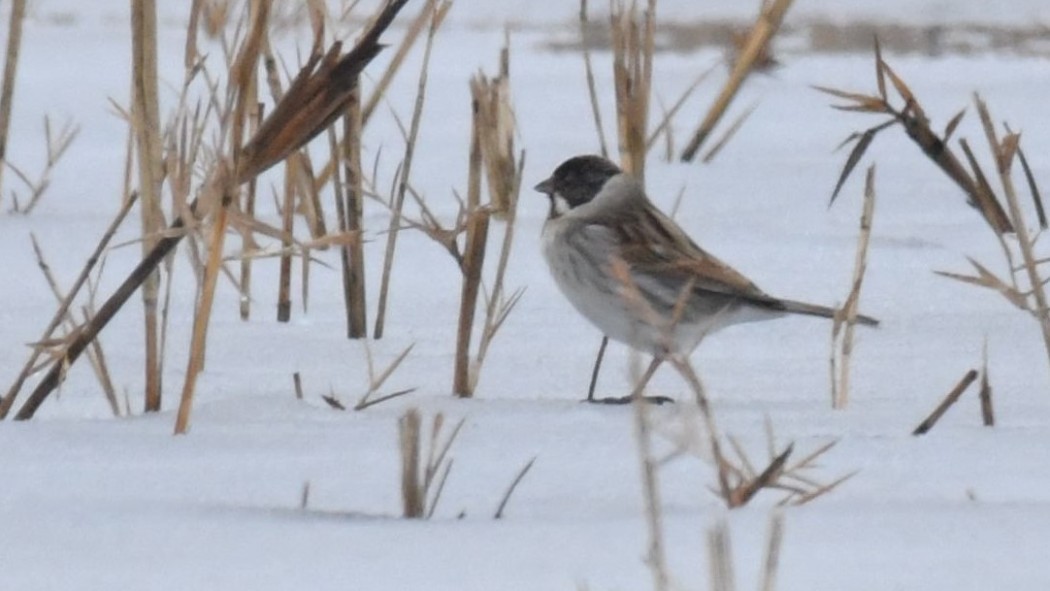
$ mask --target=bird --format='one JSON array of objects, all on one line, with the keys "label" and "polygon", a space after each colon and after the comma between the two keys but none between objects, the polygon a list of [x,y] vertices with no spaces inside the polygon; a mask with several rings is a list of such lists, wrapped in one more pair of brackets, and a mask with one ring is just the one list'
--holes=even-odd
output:
[{"label": "bird", "polygon": [[[835,308],[771,296],[742,274],[696,244],[677,223],[659,210],[649,199],[640,181],[606,158],[594,155],[577,155],[565,161],[534,188],[549,198],[548,214],[542,230],[542,251],[556,284],[575,309],[606,336],[654,358],[647,379],[662,360],[686,358],[706,336],[731,325],[778,318],[793,314],[835,318]],[[870,316],[857,315],[856,323],[875,327],[879,322]],[[591,401],[628,402],[639,389],[631,397],[587,400]]]}]

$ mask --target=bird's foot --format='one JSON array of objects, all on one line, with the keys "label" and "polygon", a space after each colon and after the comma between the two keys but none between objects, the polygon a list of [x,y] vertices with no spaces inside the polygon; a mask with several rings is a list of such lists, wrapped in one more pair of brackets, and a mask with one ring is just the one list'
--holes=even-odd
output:
[{"label": "bird's foot", "polygon": [[[616,405],[621,405],[633,403],[636,397],[632,395],[626,395],[628,396],[616,397],[588,398],[582,401],[595,404]],[[659,396],[642,396],[641,400],[650,404],[660,405],[675,402],[671,397]]]}]

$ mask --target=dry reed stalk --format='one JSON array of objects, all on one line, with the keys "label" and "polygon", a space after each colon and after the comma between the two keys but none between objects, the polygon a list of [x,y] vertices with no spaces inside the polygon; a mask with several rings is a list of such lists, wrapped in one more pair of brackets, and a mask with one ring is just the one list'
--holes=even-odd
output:
[{"label": "dry reed stalk", "polygon": [[735,135],[758,106],[757,102],[751,105],[733,121],[725,132],[714,144],[702,158],[702,162],[706,164],[711,162],[721,151]]},{"label": "dry reed stalk", "polygon": [[453,463],[447,455],[466,421],[461,419],[443,442],[440,435],[444,424],[444,417],[440,412],[432,419],[425,460],[423,459],[422,438],[422,418],[417,408],[411,408],[403,414],[399,421],[399,447],[401,454],[401,492],[403,517],[418,519],[431,517],[436,509]]},{"label": "dry reed stalk", "polygon": [[399,439],[399,447],[401,454],[401,484],[402,516],[406,518],[420,518],[424,515],[426,498],[421,482],[420,467],[421,445],[421,418],[418,409],[412,408],[403,415],[398,421]]},{"label": "dry reed stalk", "polygon": [[652,62],[654,47],[656,0],[648,0],[643,23],[638,22],[634,1],[629,10],[624,7],[623,0],[613,2],[612,16],[613,69],[616,94],[618,141],[621,165],[624,170],[644,181],[645,157],[647,152],[648,118],[652,77]]},{"label": "dry reed stalk", "polygon": [[[2,86],[0,90],[0,163],[6,162],[7,145],[19,57],[23,27],[26,11],[27,0],[13,0],[8,29],[8,39],[5,56]],[[2,203],[2,186],[4,166],[0,165],[0,203]]]},{"label": "dry reed stalk", "polygon": [[716,591],[735,591],[736,588],[729,530],[725,519],[720,519],[714,527],[708,531],[707,542],[711,590]]},{"label": "dry reed stalk", "polygon": [[997,139],[991,117],[986,105],[976,94],[974,98],[991,150],[995,156],[998,173],[1025,270],[1035,304],[1032,311],[1040,325],[1048,362],[1048,369],[1050,369],[1050,310],[1045,289],[1045,281],[1041,276],[1038,269],[1039,262],[1033,250],[1034,242],[1029,233],[1012,178],[1013,162],[1019,151],[1020,133],[1007,132],[1000,143]]},{"label": "dry reed stalk", "polygon": [[[133,97],[131,109],[138,163],[143,256],[155,247],[158,233],[165,225],[161,204],[164,163],[162,153],[158,90],[157,55],[157,17],[155,0],[141,0],[131,4]],[[158,299],[161,276],[158,271],[147,276],[142,287],[143,310],[144,318],[145,410],[150,413],[161,409],[161,388],[160,341]]]},{"label": "dry reed stalk", "polygon": [[[345,180],[345,206],[346,216],[345,231],[360,234],[363,230],[364,180],[362,169],[362,146],[361,142],[363,123],[360,88],[358,87],[351,95],[344,118],[343,149]],[[368,333],[367,324],[366,278],[363,240],[358,240],[343,248],[344,264],[344,291],[347,308],[348,338],[366,338]]]},{"label": "dry reed stalk", "polygon": [[521,172],[524,168],[524,152],[512,172],[514,176],[513,187],[509,196],[510,200],[497,264],[493,279],[491,292],[487,295],[484,322],[474,362],[475,368],[472,375],[471,391],[475,389],[480,371],[490,346],[497,333],[524,293],[524,288],[519,288],[505,298],[505,277],[514,240],[517,215],[517,208],[522,177]]},{"label": "dry reed stalk", "polygon": [[[121,413],[119,404],[117,400],[115,388],[110,377],[102,348],[99,342],[95,341],[92,349],[87,352],[88,358],[113,414],[119,417]],[[66,299],[53,274],[50,267],[45,260],[43,253],[35,234],[30,234],[33,249],[37,260],[38,266],[41,270],[57,301],[61,305]],[[70,333],[75,331],[76,323],[71,312],[67,311],[63,319]]]},{"label": "dry reed stalk", "polygon": [[316,240],[328,235],[327,225],[325,221],[325,214],[320,195],[322,184],[317,182],[313,164],[308,151],[305,148],[299,151],[300,163],[300,169],[296,179],[299,198],[299,204],[297,211],[304,217],[312,239]]},{"label": "dry reed stalk", "polygon": [[[252,257],[243,256],[240,263],[240,284],[241,290],[239,306],[239,313],[242,320],[249,320],[251,311]],[[249,218],[254,218],[256,205],[257,179],[253,177],[248,183],[244,203],[244,214]],[[251,134],[256,132],[265,112],[263,103],[258,102],[252,118],[253,124]],[[242,254],[254,250],[255,245],[250,233],[243,233],[242,238]]]},{"label": "dry reed stalk", "polygon": [[719,431],[707,398],[705,389],[699,376],[694,369],[688,359],[671,359],[672,363],[675,368],[684,378],[692,390],[701,413],[718,474],[719,491],[724,500],[732,507],[737,506],[733,500],[737,498],[729,482],[729,465],[721,448]]},{"label": "dry reed stalk", "polygon": [[640,467],[648,538],[648,544],[645,560],[653,580],[653,588],[658,591],[665,591],[670,588],[670,576],[664,541],[664,532],[661,494],[659,484],[658,464],[654,459],[652,451],[652,429],[649,417],[649,404],[642,395],[646,385],[660,365],[660,360],[654,358],[645,372],[637,379],[632,393],[633,403],[633,424]]},{"label": "dry reed stalk", "polygon": [[[173,433],[177,435],[188,433],[197,380],[204,368],[208,332],[224,247],[231,203],[235,200],[239,184],[234,182],[225,162],[219,162],[201,195],[203,203],[214,205],[213,222],[204,277],[198,296],[194,318],[189,357]],[[270,0],[252,0],[249,6],[249,30],[230,68],[233,103],[229,140],[231,147],[230,161],[235,171],[239,167],[245,129],[249,124],[251,106],[257,104],[256,68],[269,19]]]},{"label": "dry reed stalk", "polygon": [[764,4],[762,10],[734,64],[727,81],[721,92],[706,114],[704,119],[683,151],[681,161],[691,162],[699,150],[721,118],[749,75],[754,69],[757,61],[768,53],[766,48],[781,25],[783,19],[793,0],[773,0]]},{"label": "dry reed stalk", "polygon": [[187,36],[184,48],[184,66],[186,70],[190,70],[196,66],[200,59],[200,52],[197,43],[200,25],[200,16],[203,9],[203,0],[192,0],[187,27]]},{"label": "dry reed stalk", "polygon": [[[588,0],[580,0],[579,23],[581,43],[583,54],[588,92],[592,114],[599,143],[600,153],[603,157],[608,157],[608,149],[603,126],[601,113],[590,54],[590,45],[587,38],[589,23],[587,13]],[[607,344],[607,340],[603,340],[603,344]]]},{"label": "dry reed stalk", "polygon": [[431,17],[433,8],[432,2],[426,2],[409,25],[391,60],[373,88],[366,104],[362,108],[360,95],[358,99],[358,107],[361,111],[360,116],[360,124],[362,128],[368,123],[387,90],[394,77],[400,69],[406,57],[415,44]]},{"label": "dry reed stalk", "polygon": [[960,397],[965,391],[978,377],[978,372],[974,369],[970,369],[949,393],[945,397],[929,416],[925,419],[913,430],[912,435],[918,436],[927,433],[945,413]]},{"label": "dry reed stalk", "polygon": [[[510,100],[509,42],[500,52],[500,74],[494,80],[478,73],[470,82],[473,110],[468,189],[466,253],[461,263],[464,273],[463,299],[461,304],[456,366],[456,393],[461,393],[465,378],[467,396],[473,395],[481,369],[495,335],[524,292],[519,290],[505,297],[505,276],[514,239],[519,195],[524,165],[524,152],[516,162],[514,154],[515,119]],[[481,270],[484,253],[471,254],[469,249],[475,245],[487,250],[487,237],[472,236],[470,221],[477,214],[496,216],[505,222],[502,241],[490,290],[486,295],[485,315],[478,346],[473,361],[469,361],[471,336],[473,332],[474,310],[466,307],[476,305],[477,294],[481,287]],[[489,197],[487,206],[479,206],[481,168],[486,171]]]},{"label": "dry reed stalk", "polygon": [[402,216],[402,212],[409,182],[412,162],[415,150],[425,97],[430,55],[435,35],[452,4],[448,1],[428,0],[430,22],[417,89],[417,93],[403,160],[397,192],[393,197],[391,216],[388,231],[381,276],[375,324],[373,330],[373,337],[378,340],[383,336],[385,325],[387,304],[389,295],[389,284]]},{"label": "dry reed stalk", "polygon": [[767,537],[767,546],[763,566],[761,584],[758,591],[774,591],[775,587],[776,575],[779,569],[780,555],[783,536],[783,513],[777,510],[770,519],[769,530]]},{"label": "dry reed stalk", "polygon": [[[68,315],[73,301],[85,284],[112,238],[126,217],[138,197],[138,193],[132,193],[124,202],[85,264],[69,292],[61,302],[56,312],[38,340],[38,342],[44,342],[50,340],[55,330]],[[25,381],[34,370],[38,359],[45,349],[37,347],[33,351],[20,373],[0,402],[0,420],[6,418],[16,399],[21,388]]]},{"label": "dry reed stalk", "polygon": [[[204,367],[204,351],[208,329],[225,239],[228,215],[228,207],[224,205],[218,210],[212,231],[204,282],[201,287],[194,319],[189,358],[174,429],[174,435],[187,434],[197,379]],[[233,197],[222,196],[222,200],[226,202]]]},{"label": "dry reed stalk", "polygon": [[671,130],[671,120],[684,105],[688,99],[703,82],[715,71],[717,64],[713,64],[698,75],[696,79],[690,85],[679,97],[671,107],[672,108],[666,110],[658,126],[652,131],[647,140],[647,150],[651,150],[662,133],[668,136],[667,142],[670,147],[672,143],[670,136]]},{"label": "dry reed stalk", "polygon": [[[312,139],[327,127],[344,109],[356,77],[380,51],[379,38],[408,0],[387,0],[380,8],[352,50],[343,55],[341,43],[337,42],[324,54],[319,50],[320,38],[315,41],[317,47],[278,104],[238,155],[230,183],[239,185],[254,178]],[[67,368],[76,360],[119,311],[148,275],[170,254],[185,235],[185,227],[197,223],[198,216],[206,215],[212,205],[205,200],[197,200],[185,207],[153,249],[135,268],[70,342],[61,359],[54,362],[16,415],[21,420],[31,418],[39,407],[61,382]],[[215,174],[212,182],[222,178]]]},{"label": "dry reed stalk", "polygon": [[472,398],[474,380],[471,375],[470,344],[481,281],[481,277],[486,251],[490,213],[487,208],[480,207],[469,214],[467,225],[462,271],[463,279],[457,334],[453,382],[453,393],[460,398]]},{"label": "dry reed stalk", "polygon": [[[832,380],[831,384],[832,396],[832,409],[843,409],[848,405],[850,390],[850,368],[861,287],[865,276],[875,202],[875,166],[871,165],[867,171],[864,195],[851,289],[841,310],[836,313],[832,328],[832,351],[831,362]],[[836,344],[840,362],[836,363]]]}]

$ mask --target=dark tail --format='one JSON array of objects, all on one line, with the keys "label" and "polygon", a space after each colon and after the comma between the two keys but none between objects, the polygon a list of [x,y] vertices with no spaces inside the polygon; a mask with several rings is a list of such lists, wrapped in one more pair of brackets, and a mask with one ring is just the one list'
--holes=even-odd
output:
[{"label": "dark tail", "polygon": [[[783,309],[790,313],[815,316],[827,318],[834,318],[836,311],[829,307],[789,300],[779,300],[783,305]],[[856,323],[867,326],[878,326],[880,321],[869,316],[858,314],[856,317]]]}]

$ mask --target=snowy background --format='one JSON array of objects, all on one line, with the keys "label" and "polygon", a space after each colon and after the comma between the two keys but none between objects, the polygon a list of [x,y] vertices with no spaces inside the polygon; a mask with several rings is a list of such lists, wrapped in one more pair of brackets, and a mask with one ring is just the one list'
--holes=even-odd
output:
[{"label": "snowy background", "polygon": [[[296,295],[292,323],[275,322],[277,260],[257,263],[252,321],[240,322],[236,289],[221,281],[190,435],[170,436],[188,348],[195,282],[184,254],[177,255],[163,413],[142,416],[141,316],[137,297],[101,337],[115,382],[131,403],[132,417],[114,419],[83,361],[31,423],[0,422],[0,589],[638,589],[650,586],[640,480],[630,409],[581,406],[599,336],[557,293],[537,250],[546,201],[528,189],[568,156],[597,150],[579,52],[551,49],[574,39],[576,4],[551,0],[516,9],[505,3],[463,0],[435,41],[428,93],[412,181],[441,215],[455,212],[452,191],[465,189],[469,120],[468,78],[480,69],[494,74],[506,23],[512,23],[511,85],[527,166],[508,286],[528,289],[493,346],[473,401],[450,397],[459,283],[453,262],[440,248],[415,233],[401,235],[385,339],[368,344],[381,367],[412,343],[415,347],[384,389],[419,388],[410,396],[358,413],[333,411],[320,398],[331,393],[352,404],[367,388],[365,344],[347,340],[336,251],[317,254],[334,268],[313,267],[308,311]],[[816,475],[826,481],[858,470],[844,486],[804,507],[789,509],[777,589],[1048,589],[1050,581],[1050,372],[1037,325],[997,295],[933,275],[934,270],[968,271],[967,255],[1004,274],[1000,246],[958,190],[896,129],[879,136],[865,160],[878,163],[876,215],[862,310],[884,321],[879,329],[858,332],[850,408],[832,412],[828,402],[829,324],[799,317],[731,329],[706,341],[693,357],[705,380],[721,425],[762,458],[765,417],[801,452],[838,438]],[[781,68],[748,82],[734,111],[757,101],[758,110],[711,165],[669,163],[654,149],[646,180],[652,198],[667,211],[684,188],[678,219],[695,239],[775,295],[829,304],[844,300],[852,271],[864,171],[858,170],[833,208],[826,204],[846,154],[831,151],[847,134],[877,121],[834,111],[812,84],[869,92],[875,86],[871,54],[809,52],[796,34],[785,41]],[[126,131],[109,102],[127,103],[130,54],[127,3],[39,0],[26,25],[7,159],[30,172],[43,167],[43,116],[82,128],[38,209],[28,216],[8,212],[18,179],[5,173],[0,232],[0,381],[6,391],[54,311],[54,300],[33,258],[29,235],[35,233],[60,283],[67,288],[120,205]],[[914,51],[886,56],[924,103],[938,130],[979,91],[997,117],[1024,131],[1023,145],[1044,188],[1049,171],[1047,55],[1036,43],[1019,49],[930,57]],[[775,493],[729,513],[708,489],[716,482],[709,464],[689,457],[661,470],[671,571],[682,589],[708,588],[705,532],[721,518],[730,524],[739,588],[755,587]],[[1009,11],[979,1],[859,3],[799,0],[786,22],[798,30],[809,21],[995,26],[1008,30],[1050,24],[1050,7],[1035,0],[1011,3]],[[455,464],[433,520],[399,520],[397,418],[410,406],[467,422],[452,450]],[[414,50],[365,137],[366,163],[381,151],[390,170],[404,149],[390,110],[408,121],[421,58]],[[984,428],[971,390],[925,438],[908,435],[968,368],[979,367],[986,342],[998,425]],[[723,48],[701,45],[656,56],[654,91],[670,104],[705,68],[722,59]],[[186,7],[162,2],[160,36],[162,101],[170,110],[181,82]],[[747,21],[757,2],[661,3],[660,18],[678,24],[712,18]],[[725,76],[720,68],[674,120],[679,145],[690,135]],[[684,401],[654,412],[667,430],[688,410],[689,391],[669,369],[658,374],[651,390]],[[386,217],[381,207],[366,211],[369,296],[375,298]],[[605,396],[629,391],[630,354],[613,345],[598,389]],[[108,295],[140,257],[133,244],[109,251],[99,295]],[[599,48],[593,56],[607,123],[613,116],[610,54]],[[525,461],[537,460],[511,500],[504,520],[490,519],[502,495]],[[959,129],[989,164],[977,119],[972,111]],[[272,223],[280,220],[267,195],[259,214]],[[137,239],[137,223],[127,223],[115,243]],[[307,399],[295,400],[292,373],[300,372]],[[294,63],[294,39],[285,39],[286,58]],[[305,483],[310,487],[308,509],[299,509]]]}]

